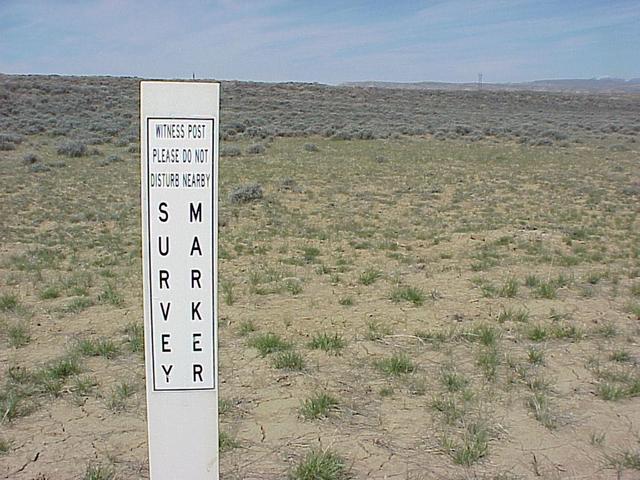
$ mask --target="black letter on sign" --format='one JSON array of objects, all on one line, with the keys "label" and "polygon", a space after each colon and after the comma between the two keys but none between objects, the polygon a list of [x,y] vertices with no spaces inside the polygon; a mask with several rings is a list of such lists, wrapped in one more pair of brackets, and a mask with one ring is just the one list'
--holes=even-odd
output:
[{"label": "black letter on sign", "polygon": [[197,236],[194,236],[194,237],[190,254],[190,256],[193,256],[195,250],[196,251],[198,252],[200,256],[202,256],[202,252],[199,241]]},{"label": "black letter on sign", "polygon": [[196,320],[196,314],[198,318],[198,320],[202,320],[202,318],[199,312],[199,307],[200,309],[201,302],[196,302],[198,303],[191,302],[191,306],[192,320]]},{"label": "black letter on sign", "polygon": [[168,302],[165,310],[165,304],[161,302],[160,303],[161,310],[162,312],[163,320],[167,321],[168,319],[171,303],[172,302]]},{"label": "black letter on sign", "polygon": [[169,383],[170,381],[169,375],[173,367],[173,365],[167,365],[169,366],[163,365],[162,366],[162,370],[164,371],[166,378],[166,383]]},{"label": "black letter on sign", "polygon": [[169,345],[170,334],[163,334],[161,335],[162,351],[164,353],[171,353],[171,349]]},{"label": "black letter on sign", "polygon": [[200,338],[202,337],[202,333],[193,333],[193,351],[196,352],[200,352],[202,351],[202,347],[200,345]]},{"label": "black letter on sign", "polygon": [[168,206],[166,202],[161,202],[159,205],[159,209],[160,213],[159,220],[164,223],[168,221],[169,217],[169,214],[167,209],[166,211],[167,206]]},{"label": "black letter on sign", "polygon": [[167,256],[169,252],[169,238],[167,235],[165,238],[165,246],[163,251],[162,238],[163,237],[158,237],[159,243],[159,252],[161,256]]},{"label": "black letter on sign", "polygon": [[201,274],[200,270],[196,269],[192,269],[191,272],[191,289],[195,288],[194,284],[195,285],[197,282],[198,288],[202,288],[202,287],[200,282]]},{"label": "black letter on sign", "polygon": [[197,208],[194,209],[194,204],[190,202],[190,222],[194,222],[194,220],[200,222],[202,222],[202,204],[203,203],[199,202]]},{"label": "black letter on sign", "polygon": [[193,382],[195,383],[197,377],[199,382],[203,382],[202,373],[203,369],[202,365],[198,364],[193,364]]},{"label": "black letter on sign", "polygon": [[[164,288],[169,289],[170,289],[168,281],[169,279],[169,272],[166,270],[161,270],[159,271],[160,279],[160,289]],[[162,287],[164,283],[165,287]]]}]

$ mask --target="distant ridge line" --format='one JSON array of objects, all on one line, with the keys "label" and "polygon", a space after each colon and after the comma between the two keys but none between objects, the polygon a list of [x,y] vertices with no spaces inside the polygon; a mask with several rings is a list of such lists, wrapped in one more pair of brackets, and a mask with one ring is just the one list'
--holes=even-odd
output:
[{"label": "distant ridge line", "polygon": [[[640,78],[634,78],[629,80],[613,78],[594,78],[590,79],[567,79],[539,80],[527,82],[505,83],[482,83],[481,90],[500,91],[532,91],[555,92],[588,93],[640,93]],[[402,89],[421,90],[445,90],[460,91],[479,90],[478,82],[459,83],[447,82],[395,82],[373,81],[362,81],[358,82],[345,82],[339,86],[358,87]]]}]

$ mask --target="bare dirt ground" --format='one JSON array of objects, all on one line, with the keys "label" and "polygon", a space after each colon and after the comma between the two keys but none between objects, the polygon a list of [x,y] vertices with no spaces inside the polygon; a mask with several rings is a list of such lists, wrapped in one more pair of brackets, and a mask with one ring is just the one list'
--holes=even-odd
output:
[{"label": "bare dirt ground", "polygon": [[[240,155],[221,158],[220,295],[219,301],[221,477],[227,479],[315,478],[482,479],[640,479],[640,168],[637,143],[620,145],[595,139],[571,146],[529,146],[506,140],[465,141],[403,136],[391,139],[345,141],[316,137],[264,140],[265,153],[247,154],[247,139],[236,141]],[[148,478],[141,327],[142,305],[139,211],[139,158],[127,145],[101,144],[93,155],[74,158],[57,152],[55,140],[33,134],[0,155],[0,478],[23,480]],[[304,476],[300,468],[311,451],[336,453],[340,467],[333,476]],[[234,188],[260,183],[263,197],[234,203],[228,197]],[[23,158],[30,152],[39,157],[33,164]]]}]

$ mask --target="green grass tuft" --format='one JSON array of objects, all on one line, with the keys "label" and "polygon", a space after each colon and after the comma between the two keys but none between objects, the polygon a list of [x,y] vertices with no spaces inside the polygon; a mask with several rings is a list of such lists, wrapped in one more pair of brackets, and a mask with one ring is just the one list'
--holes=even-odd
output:
[{"label": "green grass tuft", "polygon": [[339,298],[338,303],[343,306],[353,306],[354,304],[354,302],[353,297],[349,296],[345,296],[347,297],[343,297]]},{"label": "green grass tuft", "polygon": [[284,284],[287,291],[288,291],[294,296],[300,294],[303,290],[302,284],[299,280],[295,279],[287,279]]},{"label": "green grass tuft", "polygon": [[90,465],[86,470],[82,480],[111,480],[115,479],[115,471],[112,466],[96,465]]},{"label": "green grass tuft", "polygon": [[441,371],[441,375],[440,379],[442,384],[448,392],[455,393],[463,390],[469,385],[469,380],[465,376],[461,374],[452,366],[443,367]]},{"label": "green grass tuft", "polygon": [[395,354],[388,358],[383,359],[376,362],[375,365],[379,370],[388,375],[392,375],[396,376],[411,373],[416,370],[416,366],[406,354],[402,353],[398,354]]},{"label": "green grass tuft", "polygon": [[228,433],[224,431],[220,431],[218,437],[219,435],[219,451],[222,453],[239,447],[240,446],[239,442]]},{"label": "green grass tuft", "polygon": [[613,456],[608,456],[607,458],[612,466],[620,471],[624,469],[635,470],[640,471],[640,449],[632,450],[628,449],[621,452]]},{"label": "green grass tuft", "polygon": [[549,332],[545,326],[538,324],[539,325],[534,325],[529,328],[527,332],[527,338],[532,341],[539,342],[546,340],[549,336]]},{"label": "green grass tuft", "polygon": [[454,463],[466,466],[470,466],[485,456],[488,452],[488,443],[489,435],[486,426],[480,423],[472,423],[467,426],[462,443],[459,448],[455,449],[452,456]]},{"label": "green grass tuft", "polygon": [[364,337],[368,340],[380,340],[385,336],[391,334],[391,330],[387,325],[374,321],[370,321],[367,325],[367,331]]},{"label": "green grass tuft", "polygon": [[21,321],[10,324],[7,328],[7,335],[10,346],[16,348],[20,348],[25,346],[30,343],[31,339],[28,326],[25,322]]},{"label": "green grass tuft", "polygon": [[39,297],[44,300],[50,299],[54,299],[59,297],[61,293],[61,290],[59,286],[55,285],[51,285],[46,287],[40,292]]},{"label": "green grass tuft", "polygon": [[249,346],[258,350],[261,356],[265,356],[270,353],[286,351],[291,349],[292,345],[288,342],[287,342],[277,335],[273,333],[263,333],[250,338],[248,344]]},{"label": "green grass tuft", "polygon": [[305,457],[289,475],[289,480],[345,480],[350,477],[344,459],[335,453],[329,450],[312,450]]},{"label": "green grass tuft", "polygon": [[476,363],[480,368],[487,379],[491,381],[495,380],[497,375],[497,370],[500,360],[496,345],[483,348],[478,351]]},{"label": "green grass tuft", "polygon": [[278,352],[273,361],[273,366],[278,369],[283,369],[295,371],[299,371],[303,369],[305,364],[304,359],[301,354],[293,351],[284,351]]},{"label": "green grass tuft", "polygon": [[499,330],[490,325],[482,324],[474,328],[473,334],[477,341],[483,345],[488,347],[492,347],[496,346],[501,334]]},{"label": "green grass tuft", "polygon": [[519,285],[517,279],[513,278],[509,278],[505,283],[500,290],[499,295],[502,297],[513,298],[517,296]]},{"label": "green grass tuft", "polygon": [[449,394],[445,395],[441,394],[434,398],[431,403],[431,408],[442,414],[444,420],[447,425],[454,425],[464,418],[467,413],[467,409],[468,405],[463,394],[463,396]]},{"label": "green grass tuft", "polygon": [[17,296],[13,294],[2,294],[0,297],[0,312],[12,312],[16,311],[19,305],[19,301]]},{"label": "green grass tuft", "polygon": [[63,307],[63,312],[68,313],[73,313],[77,314],[90,307],[93,306],[94,303],[92,299],[84,296],[81,296],[74,299]]},{"label": "green grass tuft", "polygon": [[535,417],[542,425],[551,430],[557,428],[557,418],[553,411],[549,399],[544,391],[538,391],[528,399],[528,405]]},{"label": "green grass tuft", "polygon": [[230,306],[235,303],[236,297],[234,289],[234,285],[233,281],[229,280],[220,280],[220,287],[222,294],[223,299],[225,304]]},{"label": "green grass tuft", "polygon": [[606,382],[604,382],[597,385],[597,394],[603,399],[609,401],[616,401],[626,397],[626,390],[624,386]]},{"label": "green grass tuft", "polygon": [[144,328],[142,324],[137,322],[131,322],[124,328],[124,332],[126,336],[126,340],[129,350],[134,353],[138,353],[143,352],[144,348]]},{"label": "green grass tuft", "polygon": [[609,359],[616,362],[621,363],[631,362],[631,357],[630,353],[626,350],[622,349],[614,351],[610,354]]},{"label": "green grass tuft", "polygon": [[332,335],[325,333],[320,333],[314,335],[308,345],[312,349],[319,349],[324,351],[330,353],[338,354],[346,345],[344,338],[336,333]]},{"label": "green grass tuft", "polygon": [[536,297],[544,299],[555,299],[557,296],[556,285],[552,282],[540,282],[536,288]]},{"label": "green grass tuft", "polygon": [[406,301],[412,303],[416,306],[420,306],[424,304],[425,296],[423,290],[415,287],[407,286],[397,286],[391,293],[391,299],[397,303],[402,301]]},{"label": "green grass tuft", "polygon": [[85,356],[101,356],[108,359],[112,359],[118,355],[119,349],[117,345],[113,340],[106,338],[100,338],[95,340],[91,339],[83,339],[78,341],[76,345],[76,350],[81,354]]},{"label": "green grass tuft", "polygon": [[95,378],[82,376],[76,376],[74,380],[73,391],[76,395],[81,396],[87,396],[91,391],[98,383]]},{"label": "green grass tuft", "polygon": [[314,393],[310,398],[304,400],[300,408],[301,415],[306,419],[315,419],[329,416],[330,411],[338,405],[338,400],[329,394],[322,392]]},{"label": "green grass tuft", "polygon": [[107,399],[107,407],[114,412],[119,412],[125,410],[127,406],[127,400],[136,393],[137,388],[134,383],[127,381],[122,381],[113,388],[110,395]]},{"label": "green grass tuft", "polygon": [[238,328],[238,334],[243,337],[248,335],[256,331],[255,323],[251,320],[245,320],[240,323],[240,324]]},{"label": "green grass tuft", "polygon": [[536,288],[541,282],[540,278],[536,275],[530,274],[525,277],[525,285],[530,288]]},{"label": "green grass tuft", "polygon": [[110,283],[105,286],[103,290],[98,296],[98,301],[103,304],[107,304],[118,307],[124,303],[124,297],[118,292],[113,284]]},{"label": "green grass tuft", "polygon": [[373,268],[369,268],[361,273],[359,277],[359,282],[363,285],[367,286],[374,283],[382,276],[382,272],[380,270]]},{"label": "green grass tuft", "polygon": [[11,448],[12,444],[12,442],[8,440],[3,437],[0,437],[0,455],[3,455],[9,452]]},{"label": "green grass tuft", "polygon": [[534,347],[530,347],[528,350],[528,360],[532,365],[541,366],[539,365],[544,365],[544,352],[541,350]]}]

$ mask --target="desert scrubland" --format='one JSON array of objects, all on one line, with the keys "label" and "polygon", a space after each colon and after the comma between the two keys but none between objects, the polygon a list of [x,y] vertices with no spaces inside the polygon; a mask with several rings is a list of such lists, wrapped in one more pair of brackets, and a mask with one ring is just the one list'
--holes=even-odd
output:
[{"label": "desert scrubland", "polygon": [[[427,91],[223,81],[221,107],[219,262],[220,450],[223,479],[596,479],[640,479],[640,96],[631,94],[576,94],[543,92]],[[143,355],[138,78],[0,76],[0,478],[27,480],[148,478]]]}]

